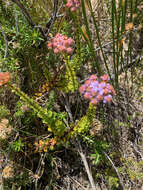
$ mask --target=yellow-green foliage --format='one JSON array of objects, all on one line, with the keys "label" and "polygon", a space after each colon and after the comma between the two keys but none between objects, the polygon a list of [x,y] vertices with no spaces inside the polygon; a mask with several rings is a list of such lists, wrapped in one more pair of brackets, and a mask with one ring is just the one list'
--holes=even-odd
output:
[{"label": "yellow-green foliage", "polygon": [[107,168],[105,172],[107,180],[108,180],[108,183],[111,188],[111,189],[118,188],[119,184],[119,180],[114,171],[113,172],[113,168]]},{"label": "yellow-green foliage", "polygon": [[87,132],[89,129],[89,128],[91,125],[95,116],[95,112],[96,108],[94,105],[90,104],[89,103],[89,108],[85,116],[82,117],[73,129],[73,130],[70,135],[73,136],[74,136],[81,133]]},{"label": "yellow-green foliage", "polygon": [[78,83],[76,75],[75,66],[74,62],[70,61],[68,57],[65,58],[66,71],[65,75],[65,79],[64,83],[65,81],[65,86],[64,88],[65,92],[73,92],[78,89]]},{"label": "yellow-green foliage", "polygon": [[131,180],[134,184],[137,181],[142,183],[143,179],[143,161],[138,161],[138,162],[136,161],[132,158],[127,158],[129,159],[124,162],[122,167],[118,168],[118,171],[121,173],[126,173],[128,176],[129,180]]},{"label": "yellow-green foliage", "polygon": [[66,127],[64,123],[61,118],[62,118],[61,113],[59,113],[59,114],[53,111],[45,109],[40,106],[35,102],[34,101],[33,99],[29,97],[23,92],[18,88],[14,86],[10,86],[15,93],[19,96],[20,96],[20,99],[25,102],[28,106],[29,107],[34,110],[34,111],[37,115],[37,116],[41,118],[43,123],[47,124],[48,126],[49,131],[53,132],[55,136],[59,137],[63,135],[66,129]]},{"label": "yellow-green foliage", "polygon": [[143,161],[136,162],[131,159],[128,159],[128,160],[125,164],[127,168],[127,172],[129,176],[132,181],[136,180],[140,180],[143,181]]},{"label": "yellow-green foliage", "polygon": [[6,106],[0,105],[0,121],[3,117],[4,118],[10,115],[10,111],[5,107]]},{"label": "yellow-green foliage", "polygon": [[65,88],[65,92],[73,92],[78,89],[78,83],[76,75],[79,70],[81,66],[82,55],[81,52],[80,35],[80,26],[79,22],[78,15],[73,15],[75,27],[76,44],[76,55],[70,60],[69,61],[69,57],[65,56],[66,73],[65,74],[66,83],[67,83]]},{"label": "yellow-green foliage", "polygon": [[75,32],[76,44],[76,58],[75,63],[76,69],[79,69],[81,64],[81,59],[82,61],[81,57],[82,59],[81,54],[81,44],[80,40],[81,36],[80,33],[81,35],[80,31],[81,25],[80,27],[80,22],[79,21],[80,17],[79,13],[75,14],[76,15],[73,14],[75,28]]},{"label": "yellow-green foliage", "polygon": [[119,185],[118,182],[118,178],[117,177],[109,176],[108,177],[108,181],[109,185],[111,188],[112,189],[113,188],[114,190],[115,186],[117,189]]}]

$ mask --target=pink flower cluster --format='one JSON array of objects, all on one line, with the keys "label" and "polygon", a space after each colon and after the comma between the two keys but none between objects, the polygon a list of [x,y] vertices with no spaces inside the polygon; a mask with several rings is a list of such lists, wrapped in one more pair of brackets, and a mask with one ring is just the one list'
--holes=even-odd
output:
[{"label": "pink flower cluster", "polygon": [[48,43],[48,47],[49,49],[53,49],[54,53],[64,53],[71,54],[73,51],[72,47],[74,43],[74,40],[72,38],[68,38],[68,37],[59,33],[51,40],[52,41]]},{"label": "pink flower cluster", "polygon": [[100,77],[100,81],[98,80],[96,75],[91,75],[89,79],[85,81],[85,82],[79,89],[80,93],[83,94],[85,99],[89,99],[91,103],[95,105],[102,101],[105,103],[110,102],[112,99],[112,95],[115,95],[115,91],[112,85],[108,83],[109,79],[108,75],[106,74],[104,74],[104,75]]},{"label": "pink flower cluster", "polygon": [[73,12],[80,7],[80,1],[78,0],[67,0],[67,2],[66,7],[71,8],[69,9]]},{"label": "pink flower cluster", "polygon": [[11,77],[9,72],[0,72],[0,86],[4,85],[5,84],[10,81]]}]

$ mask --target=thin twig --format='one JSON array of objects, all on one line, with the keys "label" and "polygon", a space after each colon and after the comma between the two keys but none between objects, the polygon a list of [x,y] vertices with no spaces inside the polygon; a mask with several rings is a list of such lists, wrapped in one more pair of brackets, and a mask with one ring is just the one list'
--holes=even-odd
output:
[{"label": "thin twig", "polygon": [[0,172],[0,176],[1,184],[0,183],[1,187],[0,185],[1,189],[2,190],[4,190],[4,181],[2,176],[2,172]]},{"label": "thin twig", "polygon": [[62,17],[66,14],[57,14],[56,18]]},{"label": "thin twig", "polygon": [[125,189],[122,181],[119,173],[116,167],[111,159],[106,152],[103,151],[103,152],[106,157],[110,162],[114,169],[118,177],[120,185],[122,189],[123,190]]},{"label": "thin twig", "polygon": [[5,43],[5,49],[4,58],[8,57],[7,56],[8,48],[8,44],[6,36],[4,31],[1,26],[0,24],[0,29],[4,39]]},{"label": "thin twig", "polygon": [[141,152],[138,150],[138,146],[135,144],[134,148],[137,154],[139,154],[141,158],[141,160],[143,160],[143,156]]},{"label": "thin twig", "polygon": [[37,176],[37,178],[35,180],[35,190],[38,190],[38,181],[42,176],[44,171],[44,167],[45,163],[46,153],[45,154],[41,154],[41,157],[39,161],[38,166],[35,173]]},{"label": "thin twig", "polygon": [[[109,41],[111,42],[107,42],[106,44],[102,45],[102,49],[103,48],[113,43],[113,41]],[[100,47],[99,47],[95,49],[95,52],[101,49]]]},{"label": "thin twig", "polygon": [[92,174],[89,168],[87,160],[85,154],[84,154],[81,146],[78,140],[78,151],[80,155],[86,170],[88,177],[89,180],[92,188],[92,190],[96,190],[95,184],[93,178]]},{"label": "thin twig", "polygon": [[141,152],[139,150],[138,144],[139,132],[136,130],[135,129],[136,134],[135,143],[134,144],[134,148],[137,154],[140,155],[141,159],[142,160],[143,160],[143,156]]},{"label": "thin twig", "polygon": [[67,183],[67,190],[68,190],[72,189],[70,188],[71,184],[70,179],[67,175],[68,179],[67,180],[68,185]]},{"label": "thin twig", "polygon": [[73,117],[71,111],[69,102],[67,97],[65,93],[63,91],[62,94],[65,99],[65,108],[69,116],[71,122],[73,122]]},{"label": "thin twig", "polygon": [[60,14],[60,12],[64,4],[62,3],[64,2],[62,2],[58,10],[57,9],[56,17],[64,16],[64,14]]},{"label": "thin twig", "polygon": [[83,188],[83,184],[82,186],[77,180],[72,177],[68,176],[70,179],[71,180],[73,181],[83,189],[81,190],[87,190],[84,186]]},{"label": "thin twig", "polygon": [[57,17],[57,10],[58,4],[58,0],[54,0],[54,9],[52,15],[50,19],[46,25],[45,36],[47,37],[49,34],[51,28],[53,24]]}]

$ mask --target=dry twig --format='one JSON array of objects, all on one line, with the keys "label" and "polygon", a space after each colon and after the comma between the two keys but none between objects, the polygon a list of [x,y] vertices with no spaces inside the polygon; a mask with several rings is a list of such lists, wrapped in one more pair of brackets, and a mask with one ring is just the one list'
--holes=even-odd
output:
[{"label": "dry twig", "polygon": [[103,152],[106,157],[110,162],[114,169],[118,177],[120,186],[121,186],[121,190],[124,190],[125,189],[122,181],[119,173],[113,162],[106,152],[103,151]]}]

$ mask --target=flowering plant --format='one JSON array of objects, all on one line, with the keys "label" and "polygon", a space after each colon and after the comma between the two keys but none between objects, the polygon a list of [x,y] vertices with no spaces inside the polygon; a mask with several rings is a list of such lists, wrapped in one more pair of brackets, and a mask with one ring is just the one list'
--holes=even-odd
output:
[{"label": "flowering plant", "polygon": [[79,0],[67,0],[67,2],[66,7],[71,8],[69,9],[73,12],[80,7],[80,3]]},{"label": "flowering plant", "polygon": [[7,81],[8,83],[11,77],[9,73],[10,72],[0,72],[0,86],[1,86],[7,83]]},{"label": "flowering plant", "polygon": [[48,47],[49,49],[53,49],[54,53],[64,53],[71,54],[73,51],[72,47],[74,43],[74,40],[72,38],[68,38],[68,37],[59,33],[51,40],[52,41],[48,43]]},{"label": "flowering plant", "polygon": [[91,75],[89,79],[85,81],[85,83],[81,86],[80,86],[79,90],[81,94],[83,94],[85,99],[89,99],[91,103],[95,105],[102,101],[105,103],[110,102],[112,99],[112,95],[115,95],[115,91],[112,85],[108,83],[109,79],[108,75],[104,74],[106,75],[101,76],[99,81],[96,75]]}]

